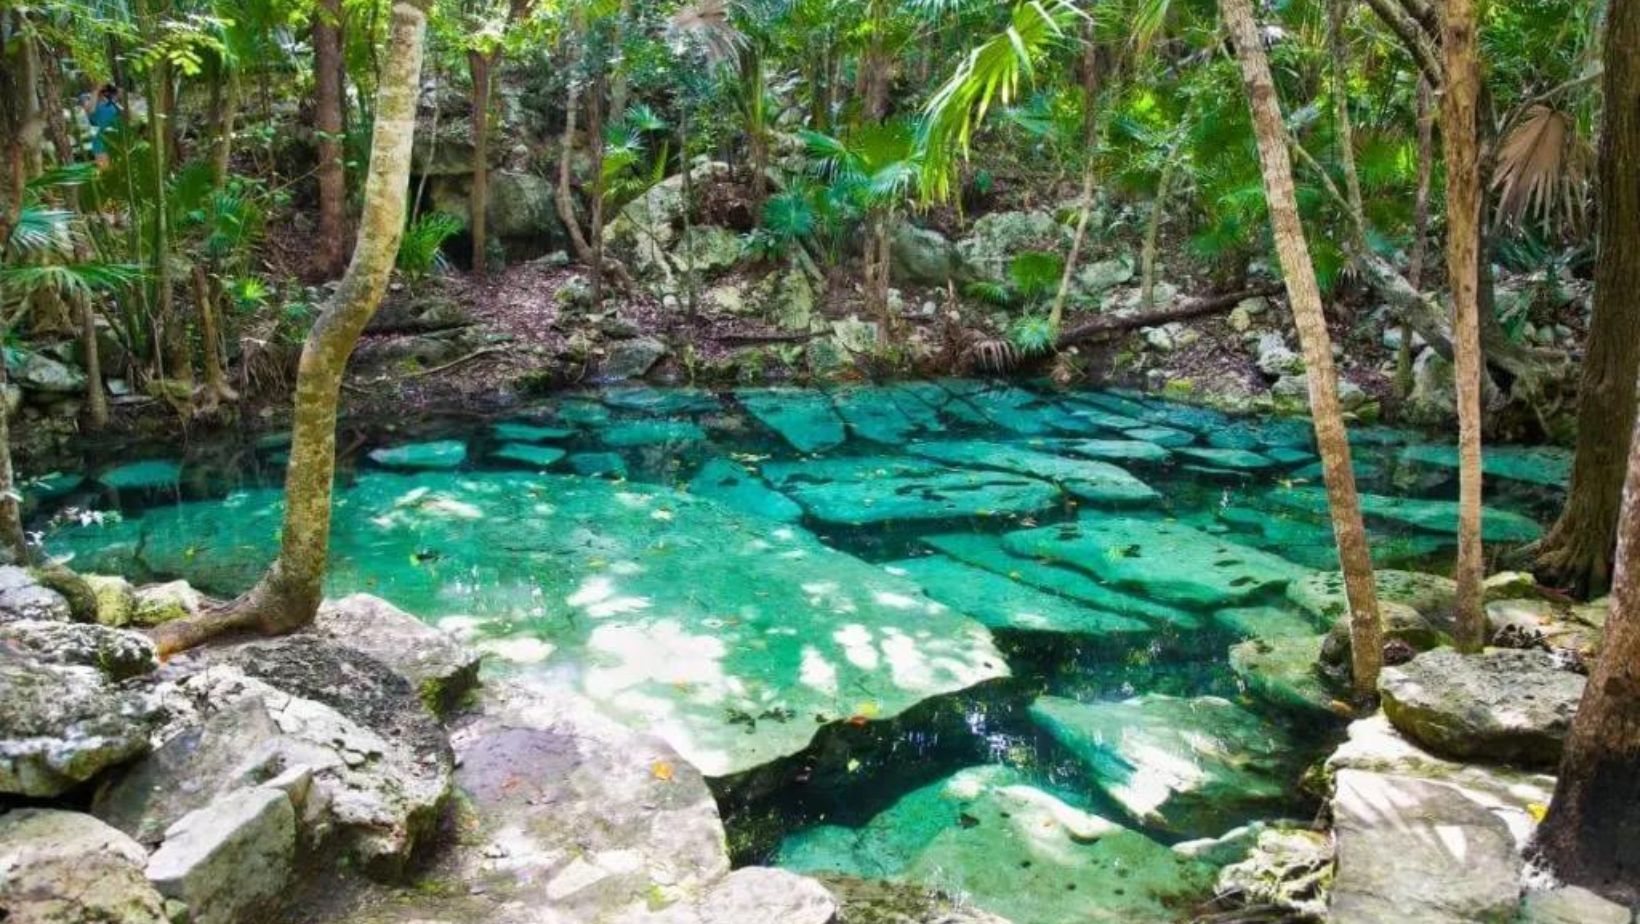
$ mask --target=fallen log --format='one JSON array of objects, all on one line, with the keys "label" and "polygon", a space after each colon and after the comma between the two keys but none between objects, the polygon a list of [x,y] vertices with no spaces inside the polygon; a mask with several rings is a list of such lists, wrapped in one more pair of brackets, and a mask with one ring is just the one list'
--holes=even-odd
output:
[{"label": "fallen log", "polygon": [[1248,298],[1275,296],[1284,291],[1280,283],[1271,283],[1225,294],[1188,299],[1168,308],[1133,314],[1115,314],[1103,315],[1068,329],[1061,334],[1056,343],[1057,348],[1062,350],[1098,336],[1163,325],[1229,311]]}]

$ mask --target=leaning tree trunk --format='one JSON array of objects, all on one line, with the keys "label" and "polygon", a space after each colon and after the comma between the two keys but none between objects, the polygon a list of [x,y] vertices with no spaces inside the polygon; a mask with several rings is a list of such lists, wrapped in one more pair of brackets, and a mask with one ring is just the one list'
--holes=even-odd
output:
[{"label": "leaning tree trunk", "polygon": [[489,51],[469,50],[467,55],[472,85],[471,131],[474,139],[474,168],[469,200],[469,225],[472,247],[472,271],[481,280],[487,273],[488,240],[487,231],[487,211],[489,198],[488,155],[489,131],[489,116],[492,82],[490,74],[495,55]]},{"label": "leaning tree trunk", "polygon": [[557,212],[569,236],[578,261],[590,268],[594,266],[594,254],[582,230],[574,205],[572,186],[572,171],[579,102],[579,83],[572,77],[565,106],[566,120],[561,141],[558,180],[555,198]]},{"label": "leaning tree trunk", "polygon": [[342,0],[320,0],[312,25],[315,74],[315,127],[318,153],[319,225],[315,271],[329,279],[342,272],[346,258],[346,186],[343,147],[342,105],[344,65],[342,55]]},{"label": "leaning tree trunk", "polygon": [[1060,282],[1049,314],[1049,326],[1056,335],[1062,326],[1064,310],[1085,242],[1094,204],[1094,190],[1096,175],[1091,152],[1085,168],[1079,216],[1070,249],[1064,265]]},{"label": "leaning tree trunk", "polygon": [[1625,467],[1625,438],[1637,417],[1636,382],[1640,369],[1640,207],[1640,68],[1634,61],[1640,45],[1640,1],[1614,0],[1609,9],[1606,30],[1603,121],[1598,169],[1600,251],[1595,271],[1594,310],[1580,385],[1576,452],[1567,503],[1560,519],[1539,546],[1538,568],[1553,582],[1591,595],[1603,592],[1610,580]]},{"label": "leaning tree trunk", "polygon": [[[1614,589],[1602,653],[1590,676],[1566,744],[1549,812],[1537,834],[1538,853],[1562,881],[1592,889],[1628,906],[1640,903],[1640,772],[1640,453],[1631,448],[1627,463],[1627,493],[1621,509]],[[1618,14],[1619,7],[1635,8],[1634,0],[1614,0],[1613,17],[1635,18],[1632,13]],[[1616,59],[1608,59],[1608,67],[1621,66]],[[1630,22],[1629,40],[1637,38]]]},{"label": "leaning tree trunk", "polygon": [[385,292],[403,233],[428,0],[400,0],[393,5],[388,54],[378,92],[371,157],[360,229],[352,260],[337,291],[314,324],[304,345],[297,378],[290,460],[288,464],[280,554],[256,587],[229,607],[167,624],[154,631],[155,642],[163,653],[190,648],[225,630],[254,629],[271,634],[293,631],[310,622],[318,609],[327,565],[335,459],[335,433],[340,391],[349,356]]},{"label": "leaning tree trunk", "polygon": [[1375,697],[1378,674],[1382,664],[1382,634],[1372,566],[1337,388],[1337,378],[1319,289],[1299,213],[1280,104],[1250,0],[1221,0],[1222,12],[1238,52],[1253,119],[1276,244],[1308,373],[1309,396],[1338,552],[1343,571],[1349,608],[1354,692],[1358,703],[1367,704]]},{"label": "leaning tree trunk", "polygon": [[1447,256],[1452,289],[1455,378],[1459,423],[1460,486],[1457,562],[1454,575],[1457,585],[1455,642],[1461,651],[1478,652],[1484,641],[1482,586],[1484,564],[1481,531],[1482,482],[1481,459],[1482,402],[1481,393],[1482,363],[1479,300],[1482,195],[1479,176],[1478,107],[1480,84],[1477,51],[1477,24],[1473,0],[1447,0],[1442,41],[1447,84],[1443,98],[1443,133],[1447,166],[1448,233]]},{"label": "leaning tree trunk", "polygon": [[[1434,119],[1433,90],[1427,79],[1419,78],[1417,98],[1418,174],[1414,205],[1414,226],[1407,280],[1414,291],[1421,289],[1427,259],[1431,193],[1434,157],[1433,150]],[[1413,386],[1412,325],[1403,320],[1400,327],[1401,338],[1397,354],[1396,393],[1403,400],[1410,396]]]}]

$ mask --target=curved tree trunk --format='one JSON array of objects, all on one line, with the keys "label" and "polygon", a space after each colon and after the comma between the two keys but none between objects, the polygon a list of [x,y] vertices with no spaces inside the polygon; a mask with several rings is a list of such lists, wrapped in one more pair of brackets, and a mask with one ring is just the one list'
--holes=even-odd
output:
[{"label": "curved tree trunk", "polygon": [[469,200],[469,227],[472,244],[472,270],[475,275],[482,278],[487,274],[488,239],[487,232],[488,184],[489,114],[492,88],[491,67],[495,57],[493,53],[470,49],[467,55],[472,85],[471,131],[474,139],[474,168]]},{"label": "curved tree trunk", "polygon": [[[1417,100],[1418,172],[1414,206],[1414,229],[1407,281],[1415,292],[1421,288],[1427,259],[1430,204],[1434,157],[1433,144],[1434,122],[1433,91],[1427,79],[1420,78]],[[1413,387],[1412,324],[1401,321],[1401,342],[1398,350],[1396,382],[1397,394],[1403,399],[1410,395]]]},{"label": "curved tree trunk", "polygon": [[1479,298],[1482,195],[1479,176],[1478,101],[1480,91],[1476,16],[1473,0],[1447,0],[1442,48],[1445,56],[1446,84],[1443,100],[1443,130],[1447,167],[1448,236],[1447,257],[1452,288],[1455,377],[1459,423],[1460,487],[1457,561],[1454,575],[1457,585],[1455,642],[1461,651],[1479,651],[1484,641],[1484,614],[1482,610],[1483,550],[1481,536],[1482,477],[1481,464],[1481,431],[1482,427],[1480,309]]},{"label": "curved tree trunk", "polygon": [[[1640,903],[1640,801],[1640,453],[1631,449],[1626,463],[1627,489],[1621,512],[1615,581],[1603,650],[1591,674],[1567,741],[1550,810],[1537,834],[1537,851],[1561,880],[1597,891],[1628,906]],[[1616,0],[1612,10],[1625,6],[1634,8],[1633,0]]]},{"label": "curved tree trunk", "polygon": [[1308,372],[1310,402],[1338,552],[1343,571],[1350,614],[1354,697],[1364,705],[1376,698],[1377,677],[1382,665],[1382,636],[1373,571],[1337,389],[1337,379],[1320,294],[1299,212],[1280,104],[1250,0],[1221,0],[1221,9],[1238,52],[1253,119],[1277,249]]},{"label": "curved tree trunk", "polygon": [[346,258],[346,187],[343,144],[342,98],[343,94],[342,19],[342,0],[319,0],[312,25],[315,75],[315,127],[318,153],[317,176],[319,192],[319,224],[315,271],[326,278],[332,278],[342,272]]},{"label": "curved tree trunk", "polygon": [[371,157],[360,230],[353,258],[334,296],[314,324],[305,342],[297,378],[290,462],[287,473],[280,555],[255,588],[229,608],[166,624],[154,631],[155,642],[164,653],[196,646],[219,632],[252,628],[270,634],[292,631],[312,621],[319,604],[327,565],[335,459],[335,430],[341,385],[350,354],[385,293],[405,224],[409,174],[428,0],[400,0],[393,5],[388,54],[378,92]]},{"label": "curved tree trunk", "polygon": [[569,236],[577,259],[589,268],[593,266],[594,254],[581,228],[574,206],[572,186],[572,166],[579,105],[579,83],[572,78],[568,92],[565,110],[566,119],[560,147],[559,171],[555,202],[558,214]]},{"label": "curved tree trunk", "polygon": [[1632,0],[1613,0],[1606,28],[1603,124],[1598,172],[1600,249],[1595,272],[1594,310],[1580,385],[1576,452],[1567,504],[1559,520],[1539,546],[1539,568],[1551,581],[1591,595],[1603,592],[1610,581],[1625,467],[1625,440],[1637,417],[1636,382],[1640,369],[1640,207],[1640,67],[1634,63],[1640,44],[1640,4]]}]

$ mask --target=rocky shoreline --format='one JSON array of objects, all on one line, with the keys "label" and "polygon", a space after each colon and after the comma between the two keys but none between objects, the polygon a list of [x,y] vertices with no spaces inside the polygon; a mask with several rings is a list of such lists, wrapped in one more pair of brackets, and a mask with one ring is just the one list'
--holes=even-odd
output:
[{"label": "rocky shoreline", "polygon": [[[159,663],[140,627],[198,607],[200,596],[182,583],[134,589],[118,578],[95,578],[96,612],[83,612],[18,568],[0,568],[0,789],[11,809],[0,816],[0,903],[9,924],[331,922],[362,924],[649,922],[653,924],[1005,924],[1001,918],[912,886],[809,876],[766,867],[731,868],[723,823],[704,776],[661,740],[632,732],[580,697],[480,673],[480,655],[383,601],[363,594],[327,603],[313,628],[285,639],[233,641]],[[1629,924],[1634,914],[1580,889],[1555,887],[1533,871],[1522,851],[1553,790],[1552,769],[1583,688],[1577,658],[1599,645],[1599,607],[1568,608],[1511,574],[1493,579],[1488,609],[1495,641],[1514,646],[1463,659],[1444,647],[1451,590],[1444,578],[1380,574],[1403,658],[1383,674],[1384,710],[1349,724],[1347,739],[1313,775],[1325,794],[1322,826],[1258,825],[1171,848],[1179,857],[1224,856],[1213,902],[1200,920],[1293,920]],[[1318,714],[1337,709],[1313,645],[1307,657],[1232,657],[1250,695]],[[1081,844],[1122,830],[1061,807],[1047,818]],[[1215,783],[1208,777],[1171,783],[1157,811],[1179,811]],[[1321,579],[1289,588],[1290,598],[1316,613],[1332,613],[1329,584]]]}]

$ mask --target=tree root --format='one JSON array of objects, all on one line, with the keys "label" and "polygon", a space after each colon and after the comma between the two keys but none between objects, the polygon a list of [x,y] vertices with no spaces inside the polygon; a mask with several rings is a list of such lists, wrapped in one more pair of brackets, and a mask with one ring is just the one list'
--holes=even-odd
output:
[{"label": "tree root", "polygon": [[148,634],[161,658],[203,645],[222,635],[252,632],[271,637],[293,633],[311,624],[317,614],[320,598],[287,588],[277,561],[261,581],[247,593],[231,601],[213,604],[198,614],[169,622],[151,629]]}]

